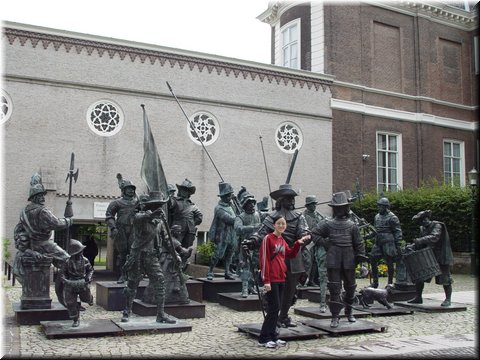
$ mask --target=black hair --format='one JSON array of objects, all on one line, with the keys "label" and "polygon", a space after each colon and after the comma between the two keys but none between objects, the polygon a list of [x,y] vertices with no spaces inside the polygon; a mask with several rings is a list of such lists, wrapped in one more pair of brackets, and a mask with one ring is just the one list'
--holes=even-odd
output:
[{"label": "black hair", "polygon": [[285,216],[281,214],[278,214],[274,216],[273,215],[272,220],[273,224],[275,224],[280,218],[284,218],[285,220]]}]

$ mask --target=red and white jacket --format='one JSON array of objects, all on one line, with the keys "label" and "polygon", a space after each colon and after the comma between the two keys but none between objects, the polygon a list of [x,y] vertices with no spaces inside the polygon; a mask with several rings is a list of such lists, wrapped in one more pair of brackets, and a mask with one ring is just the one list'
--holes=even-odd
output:
[{"label": "red and white jacket", "polygon": [[277,237],[274,233],[269,233],[264,237],[260,246],[259,255],[259,267],[264,285],[274,282],[285,282],[287,268],[285,262],[285,258],[294,258],[297,254],[301,246],[297,239],[292,248],[291,249],[281,235]]}]

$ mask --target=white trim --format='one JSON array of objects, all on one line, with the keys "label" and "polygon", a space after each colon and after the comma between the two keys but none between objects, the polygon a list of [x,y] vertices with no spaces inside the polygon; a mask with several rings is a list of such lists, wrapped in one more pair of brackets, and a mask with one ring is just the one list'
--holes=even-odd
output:
[{"label": "white trim", "polygon": [[[7,91],[2,88],[1,90],[0,88],[0,96],[4,97],[7,103],[8,109],[7,107],[7,111],[4,115],[3,112],[0,115],[0,125],[6,123],[11,117],[13,110],[13,103],[11,98]],[[0,104],[3,105],[3,104],[4,103]]]},{"label": "white trim", "polygon": [[324,19],[324,8],[322,2],[312,2],[311,5],[311,59],[312,57],[311,71],[314,72],[325,73],[325,47],[324,49],[325,41],[325,36],[324,32],[325,28]]},{"label": "white trim", "polygon": [[[283,48],[283,32],[286,30],[295,26],[297,30],[296,44],[297,46],[297,66],[295,67],[288,66],[287,68],[295,69],[300,70],[301,68],[301,55],[302,51],[301,46],[301,22],[300,17],[289,22],[281,27],[280,30],[279,41],[280,65],[284,67]],[[292,41],[289,42],[292,43]]]},{"label": "white trim", "polygon": [[[443,152],[444,151],[444,147],[446,142],[450,144],[456,144],[460,145],[460,184],[461,188],[466,186],[465,165],[465,142],[457,139],[445,138],[444,138],[442,142],[442,159],[444,163],[445,157],[445,156]],[[445,181],[444,175],[445,171],[444,165],[443,164],[442,175],[444,183]],[[448,157],[452,159],[452,156]],[[448,184],[446,185],[450,185],[452,184]]]},{"label": "white trim", "polygon": [[426,101],[438,104],[457,108],[465,110],[472,111],[479,109],[479,106],[471,106],[455,103],[424,96],[418,96],[386,90],[384,90],[377,88],[373,88],[363,85],[361,85],[335,80],[333,85],[340,86],[355,89],[368,92],[401,98],[418,101]]},{"label": "white trim", "polygon": [[358,113],[366,115],[411,122],[428,124],[432,125],[469,131],[474,131],[478,129],[478,122],[472,122],[444,117],[423,113],[417,113],[399,110],[385,108],[343,100],[335,99],[331,99],[331,108],[337,110]]},{"label": "white trim", "polygon": [[377,193],[378,191],[378,170],[379,166],[378,161],[378,151],[379,153],[378,144],[378,138],[379,134],[390,136],[397,136],[397,150],[396,152],[398,156],[397,159],[397,168],[396,166],[397,174],[397,180],[396,178],[397,186],[397,191],[402,190],[403,188],[403,148],[402,144],[403,142],[403,138],[401,133],[387,131],[378,130],[376,133],[375,142],[376,150],[375,154],[376,164],[376,178],[375,180]]}]

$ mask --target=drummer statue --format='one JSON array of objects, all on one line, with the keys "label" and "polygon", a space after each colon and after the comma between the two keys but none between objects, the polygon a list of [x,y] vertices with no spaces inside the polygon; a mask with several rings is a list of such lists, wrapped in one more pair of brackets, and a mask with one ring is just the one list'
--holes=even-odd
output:
[{"label": "drummer statue", "polygon": [[[412,220],[417,221],[420,226],[420,237],[414,239],[414,243],[407,246],[414,250],[418,250],[429,247],[433,250],[434,255],[440,266],[441,274],[435,277],[435,283],[443,286],[445,294],[445,299],[440,306],[447,307],[451,305],[452,284],[453,280],[450,272],[450,268],[453,263],[453,255],[447,229],[444,223],[431,220],[432,214],[431,210],[424,210],[413,216]],[[424,281],[415,282],[416,294],[415,298],[407,302],[414,304],[423,304],[422,294],[424,287],[424,282],[430,282],[431,278]]]}]

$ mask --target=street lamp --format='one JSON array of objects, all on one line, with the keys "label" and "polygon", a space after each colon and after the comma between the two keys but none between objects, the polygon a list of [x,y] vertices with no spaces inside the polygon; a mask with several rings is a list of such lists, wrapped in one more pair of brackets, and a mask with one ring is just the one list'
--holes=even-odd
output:
[{"label": "street lamp", "polygon": [[472,195],[472,221],[471,244],[471,275],[475,276],[477,272],[476,265],[477,264],[476,257],[476,231],[477,209],[477,183],[478,173],[474,166],[468,173],[469,183]]}]

